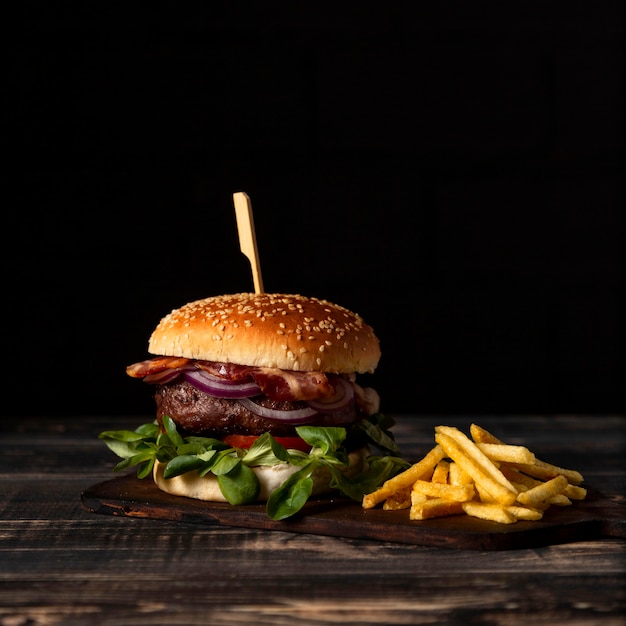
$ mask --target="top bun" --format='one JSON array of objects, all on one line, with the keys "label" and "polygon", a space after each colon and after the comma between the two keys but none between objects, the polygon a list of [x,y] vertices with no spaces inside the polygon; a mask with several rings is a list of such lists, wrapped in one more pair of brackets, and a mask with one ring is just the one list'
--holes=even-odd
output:
[{"label": "top bun", "polygon": [[230,363],[260,367],[269,367],[298,371],[321,371],[331,373],[365,373],[374,371],[380,358],[379,342],[372,329],[360,316],[347,309],[327,301],[298,295],[241,293],[216,296],[192,302],[172,311],[162,319],[150,337],[148,350],[151,354]]}]

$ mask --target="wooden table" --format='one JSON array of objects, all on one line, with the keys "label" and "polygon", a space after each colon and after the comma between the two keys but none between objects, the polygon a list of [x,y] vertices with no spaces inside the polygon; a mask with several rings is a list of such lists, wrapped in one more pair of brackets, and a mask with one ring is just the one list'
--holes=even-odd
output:
[{"label": "wooden table", "polygon": [[[110,472],[116,460],[96,435],[104,429],[135,427],[146,420],[136,417],[42,418],[3,418],[0,435],[0,624],[4,626],[28,624],[152,625],[235,624],[274,625],[289,624],[531,624],[535,626],[559,624],[625,624],[626,541],[617,538],[582,541],[535,548],[498,551],[464,550],[347,538],[104,515],[87,511],[80,501],[83,491],[115,476]],[[473,420],[511,443],[523,443],[545,460],[582,471],[587,483],[614,501],[624,503],[626,472],[625,418],[617,416],[517,417],[481,417]],[[406,459],[415,460],[432,446],[433,427],[440,422],[468,430],[471,418],[397,416],[396,435]]]}]

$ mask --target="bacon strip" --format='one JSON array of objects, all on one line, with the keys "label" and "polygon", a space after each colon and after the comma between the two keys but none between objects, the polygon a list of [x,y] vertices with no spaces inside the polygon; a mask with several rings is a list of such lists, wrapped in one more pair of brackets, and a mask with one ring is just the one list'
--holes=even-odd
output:
[{"label": "bacon strip", "polygon": [[126,373],[130,376],[136,378],[143,378],[148,375],[157,373],[167,369],[182,368],[192,360],[187,358],[160,356],[132,364],[126,368]]},{"label": "bacon strip", "polygon": [[280,401],[311,400],[333,394],[336,391],[323,372],[303,372],[287,371],[274,368],[254,368],[252,375],[255,381],[260,387],[264,394],[274,400]]},{"label": "bacon strip", "polygon": [[[188,359],[189,358],[159,356],[130,365],[125,369],[128,375],[135,378],[144,378],[166,370],[183,369],[193,367],[197,367],[217,376],[233,381],[242,382],[251,377],[258,384],[264,394],[275,401],[284,401],[311,400],[333,394],[335,390],[324,372],[305,372],[287,371],[276,368],[252,367],[234,364]],[[155,376],[156,383],[160,378]]]}]

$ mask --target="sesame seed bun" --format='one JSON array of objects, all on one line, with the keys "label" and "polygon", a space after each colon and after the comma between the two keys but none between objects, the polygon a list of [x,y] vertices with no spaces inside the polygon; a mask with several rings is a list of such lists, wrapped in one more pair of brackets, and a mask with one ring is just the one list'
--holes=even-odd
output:
[{"label": "sesame seed bun", "polygon": [[151,354],[297,371],[321,371],[331,373],[370,373],[374,371],[380,358],[379,342],[372,329],[359,315],[345,308],[327,301],[298,295],[241,293],[211,297],[192,302],[172,311],[162,319],[152,334],[148,348]]}]

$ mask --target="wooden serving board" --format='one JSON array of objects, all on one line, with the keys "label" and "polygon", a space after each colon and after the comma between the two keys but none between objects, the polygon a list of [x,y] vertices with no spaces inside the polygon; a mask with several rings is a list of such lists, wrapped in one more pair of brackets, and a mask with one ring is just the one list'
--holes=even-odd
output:
[{"label": "wooden serving board", "polygon": [[481,550],[499,550],[516,549],[612,537],[626,538],[626,506],[618,504],[589,488],[586,499],[565,507],[552,506],[540,521],[499,524],[462,515],[421,521],[410,521],[408,510],[384,511],[380,508],[365,510],[357,503],[343,497],[311,499],[297,516],[281,521],[273,521],[267,517],[264,504],[234,506],[224,503],[206,502],[168,494],[158,489],[151,479],[140,480],[133,474],[112,479],[95,485],[83,492],[81,497],[82,505],[90,512],[120,516],[159,519],[208,525],[220,525],[393,542],[418,545]]}]

